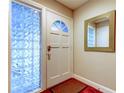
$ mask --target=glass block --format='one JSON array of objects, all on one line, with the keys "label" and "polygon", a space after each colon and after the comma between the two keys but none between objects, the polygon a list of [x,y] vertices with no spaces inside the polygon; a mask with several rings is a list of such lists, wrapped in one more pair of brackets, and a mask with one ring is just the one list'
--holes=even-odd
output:
[{"label": "glass block", "polygon": [[33,63],[33,58],[31,57],[26,58],[24,60],[24,64],[23,64],[25,68],[24,69],[31,66],[33,64],[32,61]]},{"label": "glass block", "polygon": [[95,29],[93,27],[89,27],[88,30],[88,47],[94,47],[95,45]]},{"label": "glass block", "polygon": [[22,58],[23,56],[23,51],[22,50],[14,49],[12,51],[12,59],[18,58]]},{"label": "glass block", "polygon": [[33,44],[31,40],[26,40],[24,41],[23,42],[23,46],[24,44],[23,48],[26,49],[32,49],[33,48],[32,44]]},{"label": "glass block", "polygon": [[23,48],[24,44],[24,42],[19,40],[15,40],[17,39],[13,40],[12,41],[12,48],[17,49],[18,48],[19,49]]},{"label": "glass block", "polygon": [[33,37],[34,41],[39,41],[40,39],[40,33],[36,33],[32,35],[34,36]]},{"label": "glass block", "polygon": [[33,36],[32,32],[27,33],[26,31],[24,34],[24,40],[28,40],[26,41],[30,40],[31,41],[33,37]]},{"label": "glass block", "polygon": [[[33,49],[35,50],[33,54],[34,54],[34,58],[35,56],[39,56],[40,54],[39,50],[40,51],[39,49]],[[38,58],[37,60],[39,60]],[[34,59],[35,61],[35,58]]]},{"label": "glass block", "polygon": [[[11,49],[11,63],[12,61],[11,70],[11,93],[27,93],[32,91],[36,89],[41,87],[40,84],[41,79],[40,70],[40,59],[39,61],[40,53],[40,16],[40,12],[28,7],[24,5],[19,4],[14,2],[12,2],[12,8],[11,31],[11,42],[12,40]],[[34,83],[34,80],[37,80],[37,82],[35,81]],[[35,57],[36,56],[38,57]]]},{"label": "glass block", "polygon": [[24,50],[24,56],[23,54],[24,58],[28,58],[32,57],[32,50],[30,49],[25,50],[27,49]]},{"label": "glass block", "polygon": [[34,46],[32,47],[37,50],[41,49],[40,48],[40,43],[36,41],[34,42],[33,43]]}]

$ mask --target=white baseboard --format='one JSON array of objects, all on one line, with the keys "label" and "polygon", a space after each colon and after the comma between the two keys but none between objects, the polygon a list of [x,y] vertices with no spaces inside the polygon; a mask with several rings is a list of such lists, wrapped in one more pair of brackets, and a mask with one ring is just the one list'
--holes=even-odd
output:
[{"label": "white baseboard", "polygon": [[99,90],[104,93],[116,93],[115,90],[113,90],[104,86],[89,80],[85,78],[75,74],[74,73],[73,78],[74,78],[89,85]]}]

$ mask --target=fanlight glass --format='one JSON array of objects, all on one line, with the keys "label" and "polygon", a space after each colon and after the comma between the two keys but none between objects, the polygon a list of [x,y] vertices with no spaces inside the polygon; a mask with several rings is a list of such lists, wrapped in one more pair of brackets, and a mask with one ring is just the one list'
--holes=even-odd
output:
[{"label": "fanlight glass", "polygon": [[67,33],[68,32],[68,28],[67,25],[62,21],[58,20],[56,21],[52,24],[51,29],[54,31],[60,30]]}]

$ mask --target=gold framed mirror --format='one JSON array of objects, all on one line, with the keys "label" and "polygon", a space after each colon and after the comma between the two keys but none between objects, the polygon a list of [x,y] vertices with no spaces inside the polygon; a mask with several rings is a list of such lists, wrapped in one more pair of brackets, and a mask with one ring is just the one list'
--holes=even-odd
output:
[{"label": "gold framed mirror", "polygon": [[112,11],[98,16],[97,16],[89,19],[85,21],[84,38],[84,50],[87,51],[91,51],[106,52],[115,52],[115,29],[116,31],[115,26],[116,28],[115,20],[116,22],[115,17],[116,19],[115,14],[115,10]]}]

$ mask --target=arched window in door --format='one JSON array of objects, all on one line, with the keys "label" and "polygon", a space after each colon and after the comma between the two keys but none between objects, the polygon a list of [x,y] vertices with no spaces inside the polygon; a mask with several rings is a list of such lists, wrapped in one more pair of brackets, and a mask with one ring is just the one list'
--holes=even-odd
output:
[{"label": "arched window in door", "polygon": [[60,30],[67,33],[68,32],[68,28],[66,24],[62,21],[58,20],[55,21],[55,23],[54,21],[51,27],[51,28],[53,31]]}]

